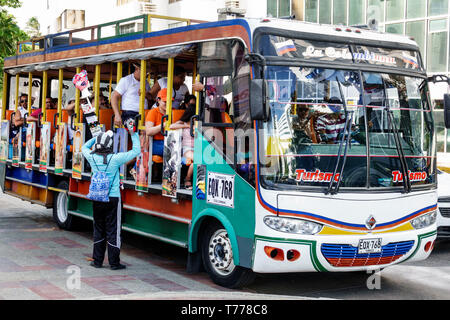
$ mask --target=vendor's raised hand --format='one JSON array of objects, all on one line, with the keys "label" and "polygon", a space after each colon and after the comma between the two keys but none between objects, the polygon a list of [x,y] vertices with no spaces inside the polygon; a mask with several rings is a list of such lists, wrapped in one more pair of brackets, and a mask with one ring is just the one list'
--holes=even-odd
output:
[{"label": "vendor's raised hand", "polygon": [[122,124],[122,119],[120,115],[121,114],[116,114],[114,118],[114,125],[118,127],[120,127]]}]

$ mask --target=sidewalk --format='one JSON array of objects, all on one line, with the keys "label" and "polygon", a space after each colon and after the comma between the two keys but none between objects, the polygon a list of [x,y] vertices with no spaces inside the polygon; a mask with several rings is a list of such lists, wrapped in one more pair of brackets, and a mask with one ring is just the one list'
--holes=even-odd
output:
[{"label": "sidewalk", "polygon": [[158,254],[157,247],[144,250],[132,246],[124,240],[121,256],[122,263],[127,264],[127,269],[115,271],[110,270],[106,261],[103,269],[97,269],[89,266],[92,248],[91,229],[72,232],[61,230],[53,223],[51,211],[39,206],[28,203],[0,193],[0,299],[36,300],[45,299],[132,299],[209,300],[232,300],[297,299],[296,297],[254,294],[242,291],[234,291],[217,286],[211,281],[206,273],[192,274],[186,273],[182,254],[169,258]]}]

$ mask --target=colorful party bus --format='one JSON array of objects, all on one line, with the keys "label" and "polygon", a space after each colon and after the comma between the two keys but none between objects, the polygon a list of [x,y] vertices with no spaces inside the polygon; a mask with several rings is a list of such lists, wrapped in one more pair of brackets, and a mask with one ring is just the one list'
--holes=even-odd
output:
[{"label": "colorful party bus", "polygon": [[[140,90],[145,93],[147,80],[151,88],[161,77],[167,80],[167,109],[161,120],[161,133],[164,138],[164,156],[153,154],[153,136],[147,136],[145,123],[154,101],[145,102],[146,95],[141,94],[137,121],[143,153],[120,170],[123,210],[122,229],[188,249],[187,270],[193,272],[206,271],[215,283],[232,289],[248,285],[258,273],[326,272],[379,270],[397,263],[425,260],[432,251],[436,235],[436,141],[426,73],[418,46],[411,38],[391,34],[387,35],[364,28],[321,25],[285,19],[239,19],[205,22],[182,19],[185,26],[163,30],[152,30],[152,14],[41,37],[19,45],[16,56],[6,58],[3,79],[3,110],[1,115],[0,180],[4,193],[53,209],[54,220],[60,228],[70,229],[77,218],[93,219],[92,203],[87,196],[91,178],[90,168],[80,152],[93,126],[114,131],[114,153],[132,149],[128,131],[114,124],[114,113],[108,104],[120,79],[132,73],[137,61],[140,65]],[[184,82],[195,97],[195,115],[181,121],[186,110],[174,107],[173,97],[177,92],[174,70],[180,67],[185,70]],[[83,113],[84,100],[72,82],[73,76],[85,70],[91,82],[90,99],[98,121],[93,124]],[[138,21],[144,26],[142,31],[126,33],[120,25]],[[193,159],[185,156],[184,141],[193,138]],[[184,130],[170,128],[177,122],[184,125]],[[187,180],[190,166],[194,168],[192,181]],[[203,89],[193,90],[193,85],[201,82]],[[21,96],[30,97],[22,104]]]}]

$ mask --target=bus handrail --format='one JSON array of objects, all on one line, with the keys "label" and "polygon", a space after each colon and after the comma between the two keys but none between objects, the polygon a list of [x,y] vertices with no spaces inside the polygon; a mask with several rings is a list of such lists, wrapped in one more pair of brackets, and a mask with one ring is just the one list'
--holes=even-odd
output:
[{"label": "bus handrail", "polygon": [[[106,23],[98,25],[97,28],[97,40],[106,39],[119,36],[123,36],[137,34],[143,34],[146,32],[148,24],[148,17],[145,15],[139,15],[141,16],[137,16],[119,20]],[[132,21],[140,20],[142,19],[143,21],[143,30],[141,31],[125,33],[121,34],[120,32],[120,28],[119,27],[121,23]],[[115,27],[115,32],[114,36],[102,37],[101,32],[103,27],[111,26],[114,25]]]},{"label": "bus handrail", "polygon": [[[44,51],[50,48],[69,46],[74,45],[73,40],[73,34],[91,30],[90,40],[76,42],[77,45],[97,41],[114,37],[150,33],[151,31],[151,19],[157,19],[174,21],[185,22],[188,26],[194,23],[205,23],[209,21],[195,19],[175,17],[155,14],[146,14],[109,22],[97,25],[85,27],[77,29],[65,31],[53,34],[32,38],[28,40],[17,42],[16,53],[18,55],[35,52]],[[141,31],[125,33],[121,34],[119,27],[121,23],[138,20],[143,20],[143,30]],[[101,34],[102,28],[115,25],[115,30],[114,35],[103,38]],[[53,40],[58,37],[65,36],[63,35],[68,35],[68,44],[54,45]],[[21,45],[32,42],[32,49],[28,51],[24,51]],[[35,49],[35,44],[43,40],[43,48]]]}]

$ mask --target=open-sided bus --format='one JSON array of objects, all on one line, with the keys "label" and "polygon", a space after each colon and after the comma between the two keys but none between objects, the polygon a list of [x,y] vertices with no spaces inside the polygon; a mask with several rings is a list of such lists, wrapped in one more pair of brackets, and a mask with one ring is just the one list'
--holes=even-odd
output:
[{"label": "open-sided bus", "polygon": [[[126,166],[122,171],[123,229],[189,249],[188,270],[199,271],[203,265],[215,283],[229,287],[238,287],[249,283],[256,273],[319,271],[355,271],[381,269],[396,263],[426,259],[431,253],[436,235],[436,153],[434,129],[426,76],[418,46],[409,38],[354,28],[346,28],[275,19],[240,19],[203,23],[187,22],[187,26],[159,31],[150,31],[152,16],[139,16],[125,21],[142,20],[143,32],[121,33],[121,21],[48,36],[35,40],[33,51],[21,52],[5,60],[1,147],[2,153],[1,179],[3,192],[53,208],[55,220],[60,227],[69,229],[74,216],[92,219],[92,203],[86,198],[90,181],[90,169],[79,153],[87,130],[80,107],[80,95],[70,81],[76,73],[86,69],[93,82],[96,112],[104,130],[114,129],[115,152],[128,150],[129,138],[125,129],[114,127],[112,110],[98,108],[100,91],[108,98],[121,77],[129,74],[132,60],[141,60],[141,78],[152,82],[168,76],[168,105],[161,129],[165,136],[165,152],[162,158],[153,155],[151,138],[145,138],[144,95],[141,95],[139,127],[143,153],[137,160],[135,180]],[[196,116],[191,118],[190,135],[195,136],[193,190],[187,190],[182,182],[187,170],[181,159],[182,132],[168,128],[180,118],[180,111],[172,108],[173,70],[176,65],[183,66],[188,74],[186,82],[202,81],[206,89],[198,93]],[[12,113],[17,111],[19,94],[24,91],[37,98],[34,103],[43,105],[39,125],[28,123],[27,133],[10,138]],[[46,97],[58,98],[57,110],[46,109]],[[75,112],[69,115],[64,108],[72,96],[75,100]],[[114,29],[113,34],[105,33],[106,28]],[[141,79],[141,87],[145,92],[145,82]]]}]

